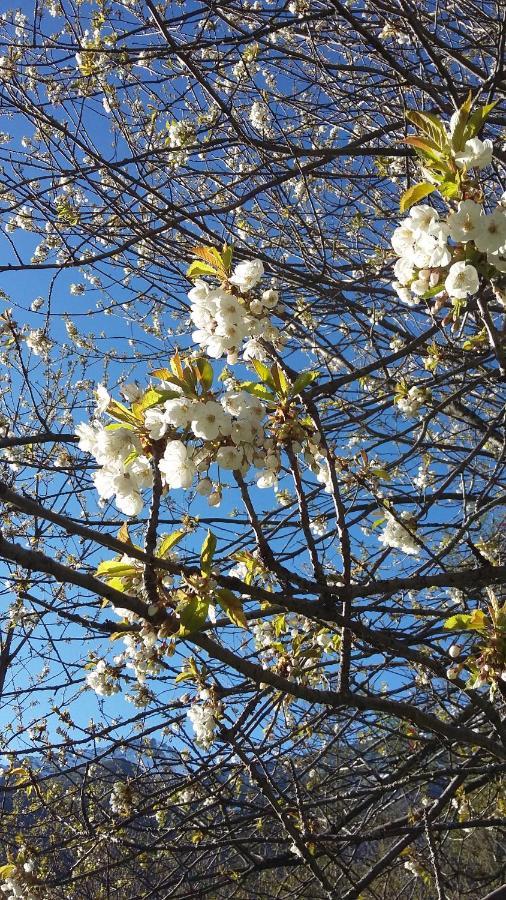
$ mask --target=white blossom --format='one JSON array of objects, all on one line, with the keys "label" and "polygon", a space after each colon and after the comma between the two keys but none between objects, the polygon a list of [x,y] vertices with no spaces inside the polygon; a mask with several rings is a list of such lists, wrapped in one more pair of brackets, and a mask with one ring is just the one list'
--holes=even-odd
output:
[{"label": "white blossom", "polygon": [[170,488],[188,488],[191,486],[196,470],[188,449],[182,441],[176,440],[172,440],[167,443],[163,456],[159,464],[159,469],[162,474],[164,483]]},{"label": "white blossom", "polygon": [[262,278],[264,274],[264,267],[261,259],[254,259],[254,260],[242,262],[237,265],[231,278],[230,282],[238,287],[242,292],[246,293],[254,288]]},{"label": "white blossom", "polygon": [[459,203],[458,211],[451,213],[448,217],[448,222],[450,237],[454,240],[460,242],[466,242],[474,239],[480,228],[481,221],[483,217],[481,205],[469,199]]},{"label": "white blossom", "polygon": [[478,136],[466,141],[463,150],[455,155],[455,162],[459,168],[467,167],[468,168],[474,167],[480,169],[484,168],[492,162],[493,144],[491,140],[487,139],[481,141]]},{"label": "white blossom", "polygon": [[447,277],[445,281],[445,288],[450,297],[457,299],[464,299],[468,296],[476,293],[479,288],[479,278],[478,273],[475,267],[463,261],[459,261],[451,266]]},{"label": "white blossom", "polygon": [[489,215],[483,216],[481,220],[480,225],[474,238],[475,245],[478,250],[482,252],[494,253],[500,250],[506,243],[506,211],[499,206]]},{"label": "white blossom", "polygon": [[111,399],[110,395],[104,385],[98,383],[96,390],[96,411],[98,415],[106,411]]},{"label": "white blossom", "polygon": [[34,355],[47,359],[53,343],[46,333],[41,327],[30,331],[25,339],[25,343]]},{"label": "white blossom", "polygon": [[219,705],[214,703],[209,691],[203,690],[200,693],[200,699],[205,702],[193,704],[188,711],[187,715],[192,725],[195,736],[196,743],[208,750],[214,742],[220,713]]},{"label": "white blossom", "polygon": [[86,679],[86,684],[100,696],[110,696],[119,692],[118,675],[104,660],[99,660],[94,669],[87,674]]},{"label": "white blossom", "polygon": [[191,411],[192,416],[191,421],[191,427],[193,432],[196,437],[211,441],[216,439],[220,435],[226,436],[230,435],[231,427],[231,418],[225,411],[220,403],[214,400],[210,400],[204,403],[199,403],[195,404]]},{"label": "white blossom", "polygon": [[268,107],[262,101],[254,101],[250,111],[250,122],[255,129],[261,132],[265,132],[269,128],[270,116]]},{"label": "white blossom", "polygon": [[401,514],[400,519],[406,522],[409,520],[410,527],[409,529],[399,521],[387,510],[385,513],[386,525],[384,530],[378,539],[384,546],[400,550],[408,555],[420,555],[420,547],[414,538],[413,533],[415,526],[412,524],[410,515],[405,513]]}]

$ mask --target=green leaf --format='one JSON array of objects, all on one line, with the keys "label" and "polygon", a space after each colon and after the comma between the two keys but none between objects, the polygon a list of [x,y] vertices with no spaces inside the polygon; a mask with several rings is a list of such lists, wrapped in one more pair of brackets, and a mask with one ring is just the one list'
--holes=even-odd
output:
[{"label": "green leaf", "polygon": [[274,363],[270,370],[272,381],[276,390],[280,396],[285,397],[287,396],[290,388],[290,385],[283,371],[277,363]]},{"label": "green leaf", "polygon": [[414,147],[418,154],[423,158],[435,162],[439,167],[447,168],[445,158],[436,144],[435,144],[427,138],[423,138],[416,136],[409,136],[404,140],[407,144]]},{"label": "green leaf", "polygon": [[121,428],[124,428],[128,430],[135,430],[133,425],[125,423],[115,422],[117,423],[110,423],[105,426],[105,430],[112,431],[117,430]]},{"label": "green leaf", "polygon": [[241,599],[228,589],[221,589],[216,592],[216,596],[220,605],[232,623],[239,627],[247,628],[247,623],[242,604]]},{"label": "green leaf", "polygon": [[376,529],[386,521],[385,517],[380,517],[373,521],[371,525],[371,529]]},{"label": "green leaf", "polygon": [[481,346],[488,345],[488,338],[487,333],[484,327],[480,332],[468,339],[464,341],[461,348],[465,351],[471,351]]},{"label": "green leaf", "polygon": [[[120,592],[125,592],[126,588],[122,577],[113,576],[115,577],[108,577],[107,582],[108,586]],[[110,601],[105,598],[102,602],[102,607],[106,606]]]},{"label": "green leaf", "polygon": [[129,526],[128,522],[123,522],[118,532],[117,539],[123,542],[132,546],[132,543],[129,532]]},{"label": "green leaf", "polygon": [[170,360],[170,366],[171,370],[176,377],[182,381],[184,378],[184,372],[179,352],[176,349],[176,351]]},{"label": "green leaf", "polygon": [[107,414],[123,423],[136,425],[137,423],[135,416],[130,411],[127,407],[115,400],[111,400],[106,411]]},{"label": "green leaf", "polygon": [[445,287],[444,282],[440,282],[439,284],[431,288],[422,294],[420,299],[429,299],[437,295],[443,291]]},{"label": "green leaf", "polygon": [[201,384],[204,390],[206,391],[210,389],[212,385],[214,374],[212,366],[205,357],[200,357],[194,361],[193,366],[198,380]]},{"label": "green leaf", "polygon": [[139,455],[138,451],[134,448],[127,456],[123,461],[123,466],[126,468],[133,462],[137,459]]},{"label": "green leaf", "polygon": [[261,380],[263,382],[273,386],[272,382],[271,373],[270,369],[266,365],[259,361],[254,359],[252,362],[253,367]]},{"label": "green leaf", "polygon": [[406,118],[423,134],[442,150],[448,149],[448,139],[445,126],[439,118],[433,114],[413,110],[409,110],[406,114]]},{"label": "green leaf", "polygon": [[149,374],[154,377],[158,378],[162,380],[169,380],[172,376],[172,371],[167,368],[159,368],[155,370]]},{"label": "green leaf", "polygon": [[222,256],[223,267],[228,276],[229,272],[230,273],[232,261],[233,253],[233,247],[230,245],[224,244],[222,249],[221,258]]},{"label": "green leaf", "polygon": [[11,863],[0,866],[0,876],[4,879],[9,877],[12,873],[16,871],[16,865]]},{"label": "green leaf", "polygon": [[177,391],[165,390],[161,391],[153,388],[148,388],[141,398],[132,404],[132,411],[137,418],[142,418],[142,415],[146,410],[163,403],[167,400],[181,396]]},{"label": "green leaf", "polygon": [[381,467],[371,467],[370,470],[371,474],[378,478],[383,479],[381,480],[391,481],[391,476],[389,472],[385,468]]},{"label": "green leaf", "polygon": [[201,571],[205,574],[209,574],[211,571],[213,558],[217,544],[216,536],[208,529],[207,535],[202,545],[200,558],[201,560]]},{"label": "green leaf", "polygon": [[187,532],[184,530],[180,530],[166,536],[162,541],[158,550],[157,554],[157,558],[164,558],[169,551],[174,546],[179,542],[186,536]]},{"label": "green leaf", "polygon": [[452,616],[445,621],[444,628],[448,630],[471,631],[482,632],[486,630],[488,622],[486,615],[482,610],[474,610],[472,614],[459,614]]},{"label": "green leaf", "polygon": [[194,393],[197,387],[198,381],[198,377],[192,366],[189,366],[184,369],[183,380],[184,385],[186,390]]},{"label": "green leaf", "polygon": [[476,136],[493,109],[499,101],[497,100],[489,104],[477,108],[471,115],[465,127],[463,138],[466,141]]},{"label": "green leaf", "polygon": [[215,271],[223,269],[223,262],[222,255],[216,247],[200,245],[194,249],[194,256],[214,267]]},{"label": "green leaf", "polygon": [[457,120],[451,139],[451,146],[454,152],[462,150],[465,143],[465,129],[467,124],[472,103],[472,93],[469,91],[467,98],[459,110]]},{"label": "green leaf", "polygon": [[189,680],[194,680],[194,674],[188,671],[183,671],[176,676],[175,680],[175,684],[181,683],[182,681]]},{"label": "green leaf", "polygon": [[273,619],[273,623],[275,635],[279,638],[286,630],[286,614],[282,614],[277,616]]},{"label": "green leaf", "polygon": [[302,392],[308,385],[312,383],[318,378],[320,373],[314,371],[310,371],[300,374],[296,379],[290,391],[290,396],[296,396]]},{"label": "green leaf", "polygon": [[272,402],[276,400],[274,393],[269,388],[264,385],[253,382],[243,382],[239,385],[241,389],[261,399]]},{"label": "green leaf", "polygon": [[196,596],[186,597],[177,605],[177,611],[180,621],[179,635],[184,637],[200,629],[205,623],[207,619],[209,603],[206,599]]},{"label": "green leaf", "polygon": [[454,180],[443,180],[438,186],[438,190],[441,194],[441,195],[447,199],[452,199],[453,197],[457,196],[460,190],[460,185]]},{"label": "green leaf", "polygon": [[117,559],[107,560],[100,563],[96,570],[96,576],[131,576],[135,574],[136,570],[132,565]]},{"label": "green leaf", "polygon": [[190,265],[186,272],[186,278],[193,279],[199,278],[205,275],[211,275],[216,276],[216,270],[211,265],[199,260],[195,260]]},{"label": "green leaf", "polygon": [[[179,377],[169,372],[163,379],[181,388],[184,392],[188,392],[188,385],[186,381],[183,373],[183,378],[179,378]],[[174,392],[176,397],[180,397],[182,395],[178,392]]]},{"label": "green leaf", "polygon": [[436,190],[436,186],[428,182],[422,182],[408,188],[401,196],[399,206],[401,212],[405,212],[412,206]]}]

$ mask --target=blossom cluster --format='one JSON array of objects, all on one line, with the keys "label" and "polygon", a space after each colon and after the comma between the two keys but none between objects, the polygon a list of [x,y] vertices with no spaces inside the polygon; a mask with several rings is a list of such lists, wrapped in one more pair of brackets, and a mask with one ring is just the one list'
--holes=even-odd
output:
[{"label": "blossom cluster", "polygon": [[111,696],[119,692],[120,689],[118,681],[118,671],[106,663],[106,660],[99,660],[92,670],[87,674],[86,679],[87,686],[93,690],[100,696]]},{"label": "blossom cluster", "polygon": [[302,615],[290,614],[278,616],[274,619],[258,619],[251,623],[254,642],[264,666],[271,664],[278,665],[281,656],[283,663],[283,672],[301,684],[315,687],[320,685],[325,677],[323,668],[319,664],[323,654],[334,654],[339,648],[339,636],[326,628],[315,631],[314,621]]},{"label": "blossom cluster", "polygon": [[10,871],[4,875],[4,880],[0,887],[6,900],[36,900],[38,895],[35,890],[35,886],[33,882],[33,875],[35,864],[33,860],[28,859],[22,864],[18,864],[9,866]]},{"label": "blossom cluster", "polygon": [[419,544],[415,538],[416,525],[413,521],[411,514],[406,512],[402,513],[396,518],[388,509],[385,513],[385,520],[386,522],[384,530],[378,539],[385,547],[390,548],[398,549],[408,555],[418,556],[421,549]]},{"label": "blossom cluster", "polygon": [[122,427],[111,430],[97,420],[90,423],[79,423],[75,429],[79,439],[78,445],[80,449],[93,455],[100,466],[93,476],[94,483],[102,502],[115,496],[117,508],[126,515],[131,516],[138,515],[143,506],[141,491],[152,486],[152,471],[149,459],[142,452],[140,438],[133,430]]},{"label": "blossom cluster", "polygon": [[126,817],[132,814],[133,807],[133,801],[132,790],[129,784],[117,780],[113,785],[109,803],[112,812],[116,815]]},{"label": "blossom cluster", "polygon": [[[401,300],[409,305],[414,305],[422,298],[438,295],[445,291],[451,300],[462,301],[478,292],[481,277],[493,278],[506,271],[506,194],[501,201],[490,213],[485,212],[482,202],[467,196],[442,219],[436,209],[428,205],[414,205],[408,216],[393,232],[391,244],[398,257],[394,267],[395,278],[393,286]],[[474,138],[466,143],[464,151],[456,156],[456,163],[479,168],[489,163],[491,158],[491,143]]]},{"label": "blossom cluster", "polygon": [[207,749],[213,744],[221,715],[222,710],[220,702],[216,699],[213,692],[206,688],[199,690],[197,701],[189,708],[187,715],[192,725],[196,741],[202,748]]},{"label": "blossom cluster", "polygon": [[[210,506],[218,506],[221,500],[223,472],[229,471],[246,475],[252,466],[257,469],[257,487],[276,489],[281,465],[281,449],[288,441],[295,453],[303,453],[306,464],[316,473],[326,470],[327,463],[321,453],[319,436],[311,425],[300,424],[293,409],[277,417],[275,408],[280,398],[288,397],[290,386],[285,377],[282,387],[277,370],[278,392],[271,373],[261,359],[272,345],[282,346],[282,337],[268,316],[279,304],[279,293],[270,287],[257,298],[251,293],[264,274],[260,259],[239,263],[216,290],[199,278],[190,293],[192,322],[199,327],[192,335],[207,356],[180,359],[177,354],[171,362],[172,370],[160,369],[154,373],[161,383],[145,392],[128,384],[121,392],[132,405],[129,409],[113,399],[102,385],[98,386],[95,418],[90,422],[80,423],[76,428],[79,448],[93,455],[98,466],[92,477],[102,503],[114,497],[117,508],[127,516],[138,516],[143,507],[143,491],[152,488],[154,465],[158,467],[163,491],[193,488],[207,498]],[[212,390],[213,370],[206,357],[217,358],[226,353],[229,364],[236,363],[242,350],[242,357],[264,375],[264,385],[238,382],[234,376],[225,377],[223,390]],[[104,413],[117,421],[105,426],[100,420]],[[196,263],[205,273],[211,265]],[[302,385],[310,383],[315,373],[307,373],[309,380]],[[216,481],[214,465],[220,474]],[[216,259],[209,251],[207,258]]]},{"label": "blossom cluster", "polygon": [[400,396],[396,398],[396,402],[399,409],[406,417],[416,417],[420,409],[427,401],[430,397],[430,393],[427,388],[420,386],[412,386],[407,391],[406,396]]},{"label": "blossom cluster", "polygon": [[250,294],[265,273],[261,260],[253,260],[240,263],[229,280],[229,284],[238,290],[235,295],[223,287],[212,289],[203,279],[198,279],[188,295],[191,302],[190,316],[196,328],[192,335],[193,340],[200,345],[210,358],[218,359],[226,355],[228,364],[232,365],[237,362],[241,351],[244,359],[266,359],[266,354],[258,339],[272,342],[281,340],[281,335],[270,319],[270,314],[279,303],[279,293],[273,289],[264,290],[259,299]]}]

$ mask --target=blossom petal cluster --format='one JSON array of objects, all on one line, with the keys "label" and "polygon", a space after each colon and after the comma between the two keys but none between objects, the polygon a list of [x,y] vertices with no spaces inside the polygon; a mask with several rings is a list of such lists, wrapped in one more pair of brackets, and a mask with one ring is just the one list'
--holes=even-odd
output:
[{"label": "blossom petal cluster", "polygon": [[0,889],[5,900],[36,900],[38,894],[35,890],[35,886],[33,882],[33,876],[35,865],[34,860],[28,859],[22,865],[18,863],[5,877],[2,884],[0,885]]},{"label": "blossom petal cluster", "polygon": [[124,427],[109,429],[98,421],[90,423],[79,423],[75,429],[79,439],[78,444],[80,449],[93,455],[100,466],[93,476],[94,484],[102,501],[114,498],[119,510],[128,516],[137,516],[143,508],[142,490],[152,486],[152,472],[149,459],[143,453],[138,435],[133,431]]},{"label": "blossom petal cluster", "polygon": [[199,702],[195,702],[188,711],[187,716],[191,723],[195,736],[195,740],[202,748],[207,749],[213,744],[221,713],[221,706],[214,698],[212,692],[207,689],[202,689],[199,693]]},{"label": "blossom petal cluster", "polygon": [[386,524],[384,529],[378,540],[386,547],[400,550],[408,555],[419,556],[421,548],[414,535],[416,528],[409,513],[402,513],[397,519],[388,509],[385,513],[385,520]]},{"label": "blossom petal cluster", "polygon": [[86,679],[87,686],[93,690],[100,696],[111,696],[119,692],[120,688],[118,682],[117,674],[112,667],[107,664],[104,660],[99,660],[93,670],[87,674]]},{"label": "blossom petal cluster", "polygon": [[486,266],[493,266],[497,273],[506,273],[506,207],[501,203],[489,213],[485,212],[482,204],[469,198],[464,200],[442,220],[435,209],[427,205],[414,206],[405,220],[392,234],[391,244],[398,258],[394,266],[395,279],[392,284],[399,298],[408,305],[414,305],[429,292],[436,295],[444,290],[452,300],[465,300],[479,292],[480,276],[486,272]]},{"label": "blossom petal cluster", "polygon": [[261,337],[267,341],[279,340],[280,336],[278,329],[271,323],[270,314],[278,303],[278,293],[271,289],[263,292],[260,298],[254,298],[250,294],[263,276],[263,264],[259,259],[238,264],[229,280],[236,290],[236,295],[222,286],[213,290],[203,279],[198,279],[188,295],[191,302],[190,317],[196,328],[192,334],[193,341],[200,345],[209,357],[220,360],[224,355],[231,366],[237,362],[239,354],[243,351],[247,358],[261,358],[263,353],[257,339]]}]

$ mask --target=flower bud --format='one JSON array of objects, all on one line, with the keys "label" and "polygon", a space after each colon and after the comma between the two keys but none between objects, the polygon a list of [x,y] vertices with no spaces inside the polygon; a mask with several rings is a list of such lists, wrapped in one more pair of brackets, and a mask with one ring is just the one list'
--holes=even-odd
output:
[{"label": "flower bud", "polygon": [[213,487],[212,482],[209,478],[202,478],[198,483],[196,489],[197,493],[202,496],[209,496],[212,492]]}]

